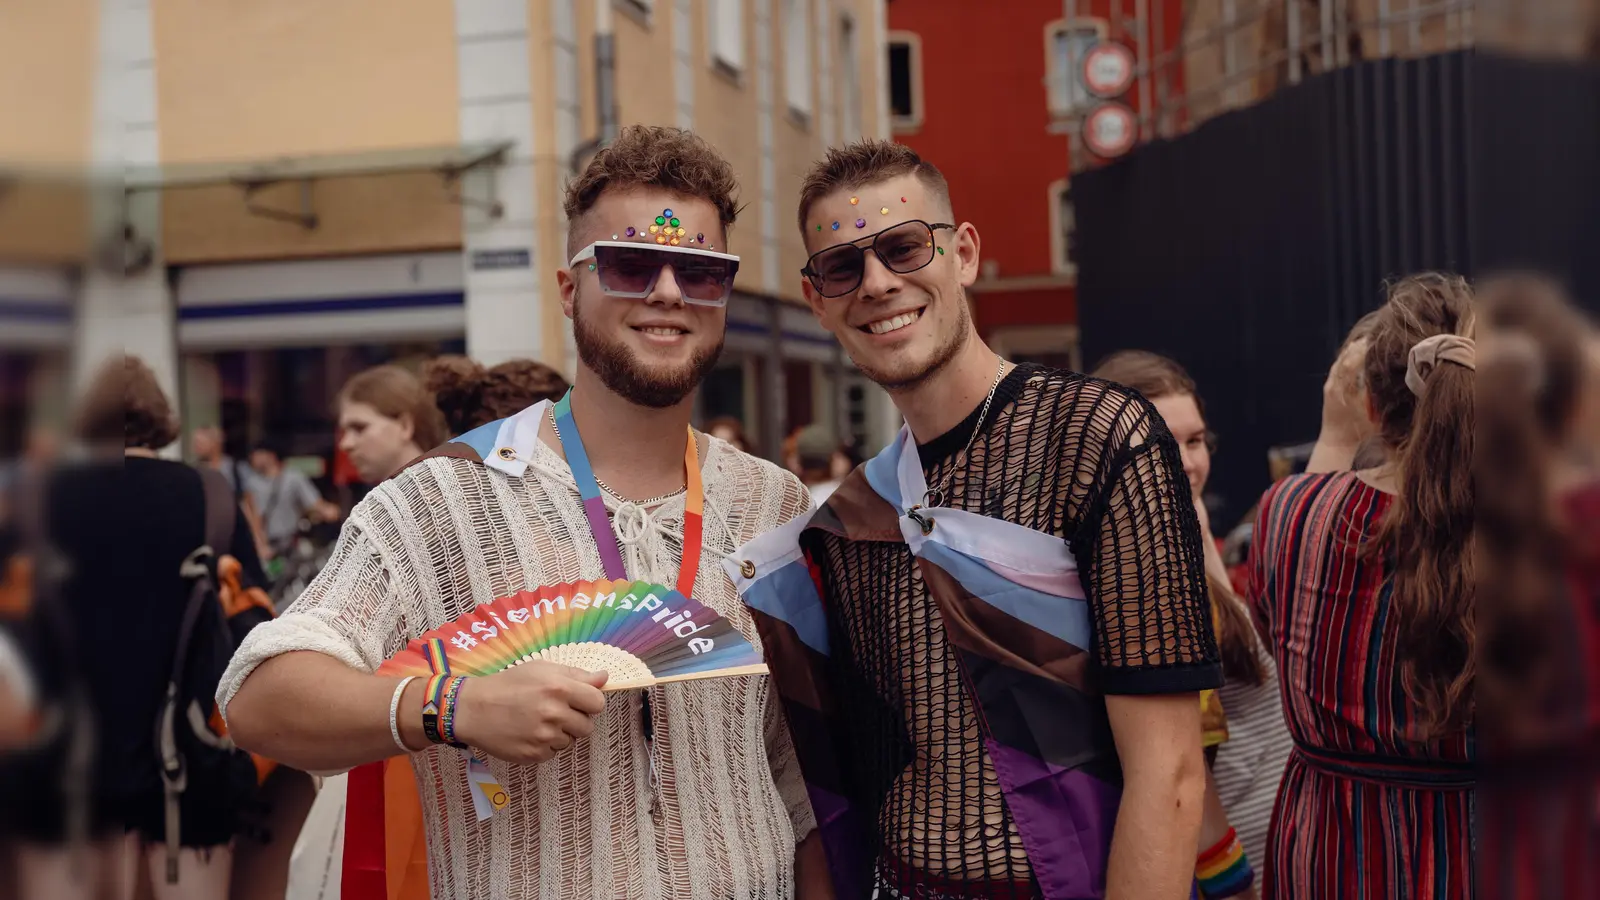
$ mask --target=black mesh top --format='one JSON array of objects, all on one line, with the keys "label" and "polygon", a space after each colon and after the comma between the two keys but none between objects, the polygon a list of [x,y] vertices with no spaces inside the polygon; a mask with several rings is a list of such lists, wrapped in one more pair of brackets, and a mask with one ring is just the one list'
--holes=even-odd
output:
[{"label": "black mesh top", "polygon": [[[1208,608],[1199,531],[1176,443],[1151,404],[1127,388],[1074,373],[1021,364],[1004,378],[968,459],[962,452],[978,423],[979,409],[951,431],[918,448],[928,485],[936,487],[958,466],[944,505],[1010,521],[1066,540],[1078,563],[1091,605],[1093,688],[1103,694],[1181,693],[1216,687],[1222,679]],[[843,705],[860,792],[882,804],[864,811],[876,817],[885,860],[943,880],[1018,884],[1014,897],[1033,895],[1027,858],[982,741],[974,709],[935,607],[905,544],[852,542],[819,530],[806,539],[831,599],[835,697]],[[1008,896],[991,885],[982,896]],[[946,885],[939,896],[963,896]]]}]

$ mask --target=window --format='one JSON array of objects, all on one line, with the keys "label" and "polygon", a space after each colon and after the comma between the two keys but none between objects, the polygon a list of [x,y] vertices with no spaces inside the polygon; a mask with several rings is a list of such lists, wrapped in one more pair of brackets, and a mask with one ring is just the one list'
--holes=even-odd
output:
[{"label": "window", "polygon": [[1108,31],[1106,21],[1098,19],[1055,20],[1045,28],[1046,79],[1049,109],[1053,116],[1066,116],[1085,112],[1092,99],[1083,83],[1082,69],[1085,56],[1093,46],[1106,38]]},{"label": "window", "polygon": [[891,32],[888,37],[888,85],[891,116],[895,129],[910,130],[919,127],[923,119],[921,43],[919,36],[908,32]]},{"label": "window", "polygon": [[734,72],[743,71],[745,57],[744,0],[709,0],[708,21],[710,33],[708,42],[711,49],[712,62]]},{"label": "window", "polygon": [[853,140],[861,136],[864,130],[862,111],[862,91],[857,27],[854,18],[845,13],[840,20],[840,68],[842,79],[842,129],[847,140]]},{"label": "window", "polygon": [[1049,214],[1052,238],[1052,268],[1055,273],[1068,276],[1076,274],[1075,232],[1075,213],[1070,191],[1070,182],[1065,178],[1051,184],[1048,190]]},{"label": "window", "polygon": [[810,40],[810,0],[783,0],[783,23],[785,82],[786,98],[790,109],[801,114],[809,114],[812,106],[812,64]]}]

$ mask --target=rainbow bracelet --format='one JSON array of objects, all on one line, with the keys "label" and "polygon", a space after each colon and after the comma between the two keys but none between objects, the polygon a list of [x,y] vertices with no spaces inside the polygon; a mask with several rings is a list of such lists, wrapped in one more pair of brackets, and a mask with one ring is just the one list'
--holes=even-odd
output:
[{"label": "rainbow bracelet", "polygon": [[454,676],[446,689],[444,701],[440,711],[439,732],[443,742],[453,747],[466,749],[466,745],[458,741],[454,732],[455,718],[460,690],[467,679],[463,676]]},{"label": "rainbow bracelet", "polygon": [[1212,900],[1239,895],[1254,883],[1254,873],[1234,830],[1231,826],[1227,833],[1212,847],[1199,854],[1196,867],[1196,873],[1202,897]]}]

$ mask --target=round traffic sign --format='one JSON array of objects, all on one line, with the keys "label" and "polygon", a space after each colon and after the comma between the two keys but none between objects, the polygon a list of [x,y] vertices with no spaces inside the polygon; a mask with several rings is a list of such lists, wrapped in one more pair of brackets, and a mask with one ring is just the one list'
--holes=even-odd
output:
[{"label": "round traffic sign", "polygon": [[1126,93],[1134,80],[1135,61],[1132,52],[1122,44],[1103,40],[1094,46],[1085,54],[1082,73],[1085,86],[1089,93],[1101,99],[1110,99]]},{"label": "round traffic sign", "polygon": [[1091,112],[1084,121],[1082,136],[1085,146],[1098,157],[1108,159],[1121,156],[1133,147],[1137,140],[1138,130],[1135,114],[1126,106],[1116,103],[1106,103]]}]

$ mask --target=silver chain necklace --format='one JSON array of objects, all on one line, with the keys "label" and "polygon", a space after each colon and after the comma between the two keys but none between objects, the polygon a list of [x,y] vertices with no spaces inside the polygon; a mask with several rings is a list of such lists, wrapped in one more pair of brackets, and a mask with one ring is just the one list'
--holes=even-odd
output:
[{"label": "silver chain necklace", "polygon": [[969,455],[980,432],[1005,371],[1005,360],[998,357],[999,363],[997,371],[967,443],[960,455],[951,459],[951,469],[937,488],[931,488],[924,493],[922,503],[912,507],[908,514],[922,527],[925,534],[933,532],[933,520],[918,514],[916,510],[943,506],[947,499],[945,495],[960,467],[956,463],[961,457]]},{"label": "silver chain necklace", "polygon": [[[621,495],[595,475],[596,484],[605,492],[618,502],[624,504],[630,504],[643,508],[655,506],[674,498],[686,491],[686,486],[644,501],[634,501]],[[549,412],[549,422],[559,437],[559,429],[552,406]]]}]

